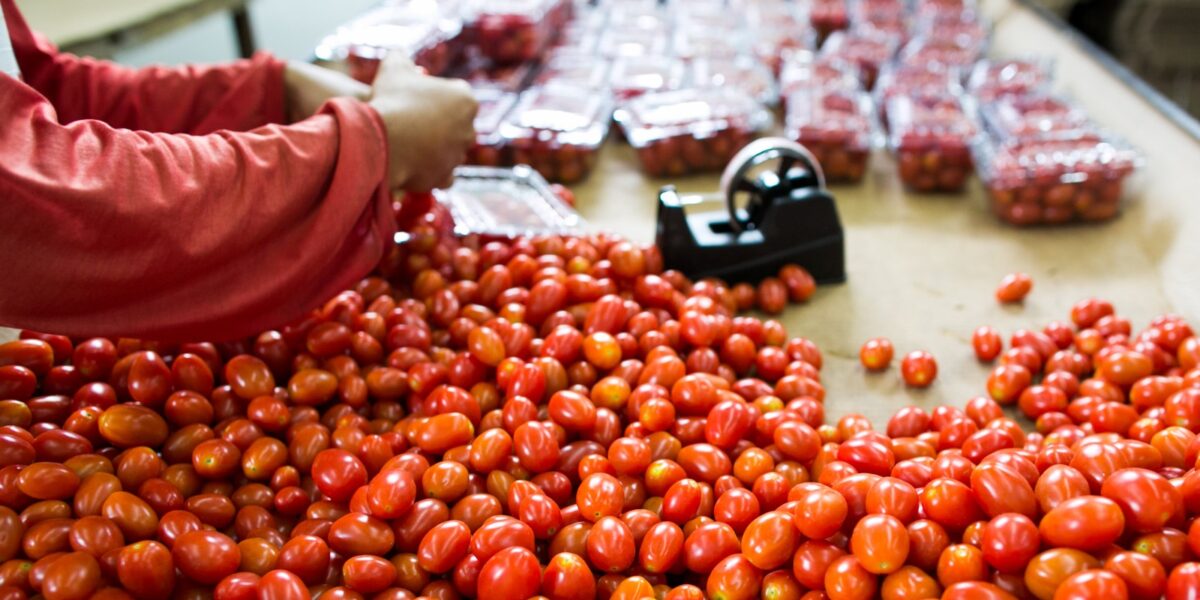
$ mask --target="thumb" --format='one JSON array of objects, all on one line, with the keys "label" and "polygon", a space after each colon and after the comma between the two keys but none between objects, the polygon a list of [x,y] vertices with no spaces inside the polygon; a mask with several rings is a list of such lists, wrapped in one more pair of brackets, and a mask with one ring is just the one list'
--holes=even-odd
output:
[{"label": "thumb", "polygon": [[400,53],[389,53],[384,59],[373,85],[374,95],[398,90],[404,86],[404,81],[419,74],[418,69],[410,59]]}]

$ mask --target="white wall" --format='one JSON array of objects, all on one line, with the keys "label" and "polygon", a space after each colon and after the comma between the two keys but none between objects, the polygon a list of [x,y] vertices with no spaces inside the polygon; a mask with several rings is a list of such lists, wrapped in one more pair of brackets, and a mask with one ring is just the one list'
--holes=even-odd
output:
[{"label": "white wall", "polygon": [[[308,59],[318,40],[338,25],[377,3],[377,0],[255,0],[251,5],[251,17],[258,46],[285,58]],[[237,57],[236,40],[231,20],[227,13],[218,13],[152,42],[116,53],[116,60],[129,65],[140,66],[157,63],[174,64],[192,62],[212,62],[229,60]]]}]

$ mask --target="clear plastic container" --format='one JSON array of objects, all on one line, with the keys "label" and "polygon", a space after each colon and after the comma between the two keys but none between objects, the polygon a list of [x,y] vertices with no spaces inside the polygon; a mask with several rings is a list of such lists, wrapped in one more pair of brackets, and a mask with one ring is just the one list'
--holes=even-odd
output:
[{"label": "clear plastic container", "polygon": [[468,151],[467,164],[495,167],[510,164],[505,140],[500,133],[500,126],[504,118],[514,106],[518,98],[517,94],[493,88],[474,88],[474,94],[479,104],[479,109],[474,122],[477,143]]},{"label": "clear plastic container", "polygon": [[963,39],[949,36],[941,36],[917,35],[905,45],[900,53],[900,61],[905,64],[918,66],[933,63],[956,68],[965,73],[971,69],[977,60],[981,58],[986,49],[986,44],[966,43]]},{"label": "clear plastic container", "polygon": [[843,61],[818,56],[808,50],[786,53],[780,77],[780,89],[782,97],[786,100],[787,96],[798,90],[810,88],[830,88],[844,90],[861,90],[862,86],[852,65]]},{"label": "clear plastic container", "polygon": [[483,55],[499,64],[511,64],[531,60],[539,56],[556,34],[555,23],[565,24],[565,19],[555,16],[565,10],[559,6],[570,4],[561,0],[475,0],[466,9],[468,26],[475,44]]},{"label": "clear plastic container", "polygon": [[900,180],[913,190],[920,192],[957,192],[962,190],[968,177],[972,171],[971,146],[977,134],[977,126],[959,98],[914,97],[901,95],[891,98],[887,104],[889,145],[896,156]]},{"label": "clear plastic container", "polygon": [[635,98],[646,93],[676,90],[684,86],[687,74],[686,64],[678,58],[659,55],[627,56],[616,59],[611,68],[608,86],[617,101],[623,101]]},{"label": "clear plastic container", "polygon": [[322,40],[314,52],[319,61],[344,64],[349,74],[355,79],[368,84],[373,82],[383,58],[392,52],[401,53],[432,75],[444,75],[460,57],[465,46],[462,21],[456,17],[446,15],[421,3],[414,3],[398,6],[385,6],[371,11],[339,29]]},{"label": "clear plastic container", "polygon": [[669,53],[671,36],[665,23],[657,26],[639,27],[611,25],[600,35],[596,44],[597,51],[601,56],[611,59],[648,56],[664,56]]},{"label": "clear plastic container", "polygon": [[745,30],[727,25],[723,27],[710,25],[704,22],[694,22],[676,28],[673,48],[675,55],[687,60],[702,58],[732,58],[746,53],[747,45]]},{"label": "clear plastic container", "polygon": [[810,21],[818,35],[819,39],[823,40],[833,32],[848,28],[850,23],[846,0],[814,0],[810,7]]},{"label": "clear plastic container", "polygon": [[880,111],[881,121],[886,124],[886,105],[891,98],[902,95],[919,98],[955,98],[963,94],[959,69],[935,63],[915,65],[894,62],[884,66],[876,83],[873,93],[876,105]]},{"label": "clear plastic container", "polygon": [[981,56],[986,50],[990,34],[990,29],[987,23],[980,18],[972,18],[967,19],[949,18],[919,22],[915,30],[915,35],[949,41],[966,48],[974,48]]},{"label": "clear plastic container", "polygon": [[1129,177],[1139,165],[1140,158],[1137,152],[1119,140],[1096,132],[1081,130],[1040,139],[998,141],[992,137],[981,139],[975,149],[979,173],[988,195],[993,212],[1004,221],[1017,226],[1060,224],[1076,221],[1101,221],[1110,219],[1118,214]]},{"label": "clear plastic container", "polygon": [[447,207],[454,220],[454,232],[459,235],[476,234],[489,237],[510,237],[549,235],[580,235],[586,223],[576,212],[556,196],[542,176],[524,165],[511,168],[461,167],[456,170],[454,184],[447,190],[435,190],[435,196],[442,205]]},{"label": "clear plastic container", "polygon": [[694,87],[709,88],[728,87],[745,91],[751,94],[755,99],[764,104],[771,105],[778,103],[779,97],[776,81],[771,71],[764,64],[750,57],[727,59],[697,59],[690,64],[689,79]]},{"label": "clear plastic container", "polygon": [[826,180],[832,182],[859,182],[866,172],[877,129],[872,101],[866,92],[829,91],[809,89],[796,92],[789,97],[785,122],[788,137],[809,149],[821,164]]},{"label": "clear plastic container", "polygon": [[1089,118],[1083,110],[1064,98],[1047,94],[1037,94],[1022,96],[1008,96],[984,105],[980,111],[985,126],[991,134],[1002,140],[1041,138],[1092,128]]},{"label": "clear plastic container", "polygon": [[916,0],[913,13],[916,19],[921,22],[954,21],[968,21],[978,19],[978,9],[974,0]]},{"label": "clear plastic container", "polygon": [[557,84],[565,84],[599,90],[607,90],[610,67],[610,61],[591,54],[565,49],[559,49],[546,58],[534,81],[534,85]]},{"label": "clear plastic container", "polygon": [[878,32],[860,31],[839,31],[831,34],[821,48],[820,53],[823,57],[845,60],[857,66],[864,89],[872,89],[881,67],[893,58],[899,46],[899,38]]},{"label": "clear plastic container", "polygon": [[1030,59],[990,60],[979,61],[971,72],[967,87],[970,93],[983,103],[990,102],[1004,96],[1015,95],[1023,95],[1045,91],[1049,88],[1052,82],[1052,63],[1051,59],[1034,58]]},{"label": "clear plastic container", "polygon": [[856,24],[863,23],[904,23],[907,19],[907,14],[904,3],[899,0],[851,0],[849,7],[852,23]]},{"label": "clear plastic container", "polygon": [[749,44],[751,53],[760,61],[766,65],[777,78],[780,74],[787,55],[799,51],[816,51],[816,32],[807,21],[782,21],[752,25],[752,33]]},{"label": "clear plastic container", "polygon": [[513,164],[529,164],[549,180],[564,183],[572,183],[584,179],[595,164],[597,151],[607,135],[612,114],[612,102],[608,96],[589,89],[563,85],[547,85],[526,90],[501,124],[500,132],[511,151]]},{"label": "clear plastic container", "polygon": [[732,88],[691,89],[677,91],[647,94],[622,105],[615,113],[615,118],[632,146],[636,149],[644,171],[651,176],[677,176],[689,173],[720,171],[739,149],[770,126],[773,120],[772,113],[745,91]]},{"label": "clear plastic container", "polygon": [[532,75],[534,64],[529,62],[514,64],[497,64],[475,53],[468,53],[468,59],[461,64],[454,74],[458,78],[468,81],[472,87],[485,88],[492,88],[512,92],[517,92],[525,88]]}]

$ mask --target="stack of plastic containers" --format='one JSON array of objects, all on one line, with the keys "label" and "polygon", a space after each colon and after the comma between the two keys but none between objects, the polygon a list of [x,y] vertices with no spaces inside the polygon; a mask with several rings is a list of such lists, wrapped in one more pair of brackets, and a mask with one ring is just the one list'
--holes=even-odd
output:
[{"label": "stack of plastic containers", "polygon": [[829,36],[821,49],[822,56],[846,61],[857,67],[859,76],[865,89],[872,89],[881,67],[893,58],[899,45],[899,38],[879,31],[861,29],[850,31],[838,31]]},{"label": "stack of plastic containers", "polygon": [[1138,153],[1118,139],[1100,130],[1081,109],[1062,97],[1035,92],[1007,95],[986,105],[982,112],[987,133],[974,147],[979,168],[994,213],[1001,219],[1015,225],[1059,224],[1075,221],[1102,221],[1117,216],[1127,179],[1140,162]]},{"label": "stack of plastic containers", "polygon": [[721,170],[738,150],[771,124],[772,114],[746,92],[733,88],[689,88],[677,91],[647,94],[623,104],[616,110],[615,117],[626,138],[636,150],[644,172],[653,176],[677,176],[691,173]]}]

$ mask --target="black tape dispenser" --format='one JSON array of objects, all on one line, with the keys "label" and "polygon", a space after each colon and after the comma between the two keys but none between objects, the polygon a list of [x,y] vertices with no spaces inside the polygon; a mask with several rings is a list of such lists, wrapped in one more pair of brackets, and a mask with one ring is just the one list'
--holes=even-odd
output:
[{"label": "black tape dispenser", "polygon": [[[731,283],[747,281],[754,282],[777,274],[781,266],[792,262],[805,267],[820,284],[845,281],[844,236],[834,199],[826,188],[823,174],[817,161],[804,146],[783,138],[763,138],[750,143],[735,155],[722,175],[718,194],[680,195],[673,186],[665,186],[659,193],[656,242],[662,252],[666,268],[679,270],[693,278],[716,277]],[[692,205],[716,204],[723,201],[725,209],[685,212]]]}]

